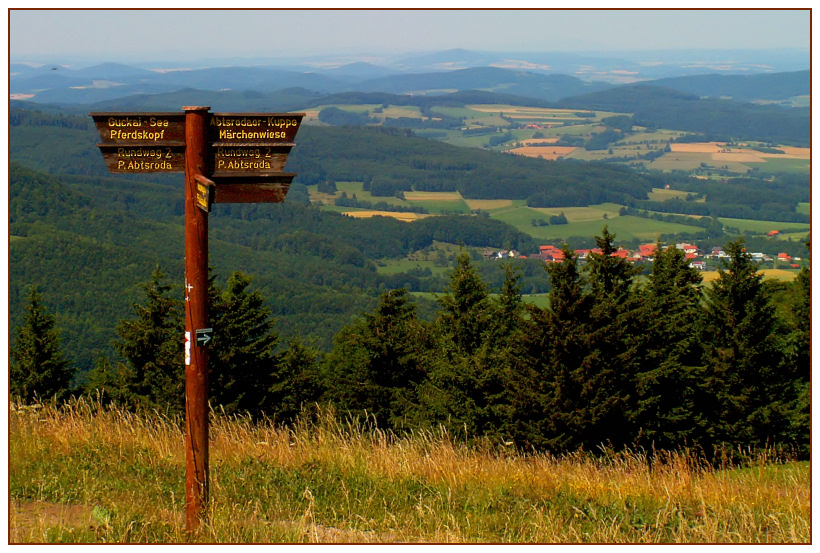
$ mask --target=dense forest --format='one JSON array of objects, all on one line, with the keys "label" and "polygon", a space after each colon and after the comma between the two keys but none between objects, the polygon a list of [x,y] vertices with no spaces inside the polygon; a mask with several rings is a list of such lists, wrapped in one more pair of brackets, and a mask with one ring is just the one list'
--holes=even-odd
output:
[{"label": "dense forest", "polygon": [[808,108],[785,108],[775,105],[758,105],[711,98],[705,98],[657,86],[638,84],[566,99],[559,102],[559,106],[584,109],[627,112],[632,114],[636,124],[649,127],[672,128],[711,135],[720,140],[757,140],[787,143],[809,147],[811,125]]}]

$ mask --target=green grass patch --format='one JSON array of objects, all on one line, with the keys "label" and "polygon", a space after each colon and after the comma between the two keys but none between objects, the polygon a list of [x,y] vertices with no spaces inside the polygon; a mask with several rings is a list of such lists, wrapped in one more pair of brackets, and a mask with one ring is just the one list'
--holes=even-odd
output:
[{"label": "green grass patch", "polygon": [[767,234],[771,231],[787,228],[792,230],[797,229],[804,229],[808,233],[811,225],[807,223],[797,223],[757,220],[729,218],[718,218],[726,227],[737,229],[741,232],[749,232],[759,234]]},{"label": "green grass patch", "polygon": [[673,199],[678,199],[685,200],[689,196],[690,192],[671,189],[655,188],[648,195],[649,200],[656,201],[665,201]]},{"label": "green grass patch", "polygon": [[[558,241],[575,236],[599,236],[604,226],[608,227],[610,232],[615,233],[617,239],[627,241],[635,239],[652,242],[660,235],[666,234],[699,232],[700,227],[631,216],[618,216],[620,206],[613,204],[600,204],[602,205],[576,208],[541,208],[519,207],[491,212],[491,217],[504,221],[522,231],[537,239],[547,241]],[[533,226],[533,220],[543,219],[548,221],[550,216],[562,214],[567,218],[569,224],[561,225]]]},{"label": "green grass patch", "polygon": [[766,158],[766,162],[760,163],[749,162],[745,164],[750,167],[755,167],[764,172],[768,173],[787,172],[804,173],[810,171],[810,159],[776,158]]}]

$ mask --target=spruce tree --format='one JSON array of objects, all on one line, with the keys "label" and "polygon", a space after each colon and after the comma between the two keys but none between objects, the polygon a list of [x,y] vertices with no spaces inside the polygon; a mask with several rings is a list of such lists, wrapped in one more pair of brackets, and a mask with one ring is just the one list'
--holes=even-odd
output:
[{"label": "spruce tree", "polygon": [[698,332],[698,324],[702,294],[701,287],[702,278],[697,270],[690,267],[683,251],[673,247],[663,248],[659,242],[655,251],[651,276],[641,295],[642,338],[645,346],[640,352],[640,371],[636,378],[638,400],[636,418],[642,444],[661,449],[675,448],[686,444],[693,445],[702,441],[704,429],[700,408],[702,404],[702,349]]},{"label": "spruce tree", "polygon": [[140,285],[145,294],[145,304],[132,303],[133,317],[119,321],[117,327],[118,339],[113,342],[114,350],[126,361],[123,367],[120,362],[113,367],[108,363],[100,363],[95,369],[96,373],[90,377],[90,386],[101,386],[112,391],[108,395],[132,406],[155,409],[165,412],[182,412],[184,408],[184,338],[183,305],[181,300],[170,295],[174,286],[165,282],[166,275],[157,267],[152,273],[150,281]]},{"label": "spruce tree", "polygon": [[615,448],[632,445],[636,436],[634,419],[636,398],[635,383],[640,351],[643,345],[642,322],[639,317],[639,301],[631,286],[638,271],[629,261],[616,255],[615,237],[605,225],[601,237],[595,237],[600,253],[591,253],[585,267],[590,285],[591,303],[589,314],[588,351],[582,367],[582,389],[587,399],[581,412],[585,419],[585,445],[590,446],[610,442]]},{"label": "spruce tree", "polygon": [[576,254],[565,244],[562,249],[564,259],[560,262],[547,264],[546,269],[550,276],[551,286],[549,307],[542,309],[530,306],[525,340],[530,376],[527,380],[530,386],[523,386],[516,398],[519,404],[516,417],[520,436],[517,441],[526,443],[558,453],[576,449],[585,443],[590,423],[586,412],[593,400],[594,388],[586,384],[592,380],[586,360],[589,355],[590,311],[592,303]]},{"label": "spruce tree", "polygon": [[472,265],[469,254],[464,250],[458,256],[455,268],[450,273],[449,292],[438,300],[442,308],[434,324],[436,347],[430,361],[430,377],[424,388],[423,400],[430,423],[443,425],[456,434],[464,433],[471,438],[483,435],[493,439],[506,441],[511,432],[513,412],[510,383],[513,376],[514,338],[521,310],[518,273],[508,266],[503,291],[497,300],[491,300],[488,288]]},{"label": "spruce tree", "polygon": [[319,403],[325,391],[320,370],[320,352],[309,344],[305,344],[299,337],[294,337],[283,351],[279,354],[267,389],[266,414],[278,423],[287,425],[296,421],[301,415],[310,413],[310,408]]},{"label": "spruce tree", "polygon": [[774,310],[756,263],[746,251],[743,238],[728,244],[726,249],[729,259],[726,270],[720,269],[718,278],[707,291],[704,323],[707,367],[706,383],[712,398],[709,412],[712,437],[717,442],[746,445],[761,446],[780,440],[787,424],[784,403],[784,388],[792,382],[777,370],[779,362],[774,333],[775,325]]},{"label": "spruce tree", "polygon": [[547,265],[551,286],[549,307],[542,310],[532,309],[528,337],[530,354],[540,381],[534,389],[538,390],[541,404],[538,408],[539,420],[534,421],[531,439],[536,440],[534,432],[540,425],[543,446],[557,453],[576,449],[584,445],[593,447],[598,444],[589,442],[590,428],[594,423],[589,412],[599,402],[595,397],[598,391],[589,361],[590,347],[592,297],[578,262],[578,256],[565,244],[562,249],[565,258],[559,263],[551,263]]},{"label": "spruce tree", "polygon": [[784,310],[788,313],[785,317],[781,349],[783,353],[780,371],[792,384],[792,388],[785,390],[785,400],[789,402],[789,428],[785,440],[796,445],[800,455],[807,459],[810,453],[811,407],[811,271],[805,265],[789,288],[790,296],[782,303]]},{"label": "spruce tree", "polygon": [[426,365],[423,361],[429,346],[426,329],[417,318],[414,304],[409,300],[406,290],[400,289],[381,294],[377,308],[371,313],[367,313],[342,329],[335,338],[333,350],[326,357],[324,369],[327,380],[327,396],[340,411],[363,417],[372,417],[381,428],[399,429],[407,427],[409,419],[417,409],[417,386],[426,378]]},{"label": "spruce tree", "polygon": [[263,296],[259,291],[249,291],[252,277],[240,272],[234,272],[228,279],[226,289],[222,291],[212,283],[210,293],[210,318],[213,331],[213,340],[210,346],[209,358],[210,380],[210,402],[230,414],[240,412],[259,415],[271,408],[270,388],[278,359],[276,351],[279,343],[279,337],[275,330],[275,322]]},{"label": "spruce tree", "polygon": [[23,323],[17,330],[16,340],[10,350],[10,393],[26,403],[39,399],[53,399],[62,400],[67,396],[73,374],[70,363],[65,357],[61,348],[59,333],[55,326],[55,319],[46,309],[42,302],[42,298],[36,288],[32,287],[29,293],[29,303],[26,308],[27,314]]},{"label": "spruce tree", "polygon": [[450,273],[449,293],[437,299],[443,310],[439,314],[436,324],[438,331],[452,341],[458,349],[468,355],[472,354],[480,345],[489,320],[489,290],[472,265],[469,253],[463,250],[456,259],[456,266]]},{"label": "spruce tree", "polygon": [[475,383],[473,393],[475,409],[475,424],[477,432],[497,443],[506,442],[516,435],[515,424],[516,394],[527,375],[526,369],[522,363],[523,352],[522,333],[525,314],[520,282],[521,271],[510,262],[504,265],[505,278],[499,294],[490,300],[487,326],[479,348],[471,357]]}]

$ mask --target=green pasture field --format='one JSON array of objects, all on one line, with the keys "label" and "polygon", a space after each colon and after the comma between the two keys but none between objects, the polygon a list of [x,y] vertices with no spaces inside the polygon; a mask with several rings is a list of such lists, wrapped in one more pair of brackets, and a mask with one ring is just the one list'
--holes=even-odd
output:
[{"label": "green pasture field", "polygon": [[774,158],[766,158],[766,161],[762,163],[755,163],[749,162],[745,164],[751,167],[756,167],[765,172],[808,172],[810,169],[810,160],[806,159]]},{"label": "green pasture field", "polygon": [[[566,239],[573,236],[599,236],[604,226],[619,239],[626,241],[630,240],[655,241],[660,234],[690,233],[700,231],[700,227],[660,221],[632,216],[618,216],[619,207],[615,204],[601,204],[603,205],[578,208],[540,208],[520,207],[490,212],[491,217],[504,221],[535,238],[546,241]],[[568,220],[568,224],[562,225],[533,226],[531,221],[539,219],[548,220],[551,215],[558,215],[563,212]]]},{"label": "green pasture field", "polygon": [[[380,202],[384,202],[391,205],[410,207],[410,203],[393,196],[383,197],[372,196],[369,191],[363,191],[363,182],[348,182],[340,181],[336,183],[337,193],[332,196],[325,194],[320,194],[317,189],[318,185],[307,186],[310,194],[311,201],[319,200],[325,202],[325,208],[333,207],[333,199],[340,197],[343,191],[350,199],[354,193],[358,200],[370,202],[374,204]],[[345,211],[349,210],[352,208],[341,208],[338,210]]]},{"label": "green pasture field", "polygon": [[444,274],[449,270],[449,266],[443,266],[432,261],[426,260],[416,260],[405,258],[399,259],[391,259],[381,260],[377,268],[378,272],[385,275],[389,275],[406,272],[415,269],[430,269],[433,274]]},{"label": "green pasture field", "polygon": [[[439,214],[462,213],[467,214],[471,212],[470,208],[462,198],[454,199],[437,199],[434,197],[430,199],[411,199],[407,200],[408,204],[418,207],[422,207],[432,214]],[[436,193],[428,193],[432,195]],[[445,194],[452,194],[450,193],[442,193]]]},{"label": "green pasture field", "polygon": [[685,200],[689,193],[690,192],[671,189],[654,188],[648,195],[649,200],[656,201],[664,201],[674,199],[680,199]]},{"label": "green pasture field", "polygon": [[807,229],[805,232],[789,233],[782,233],[776,236],[778,240],[787,241],[798,241],[802,242],[807,240],[807,236],[811,229]]},{"label": "green pasture field", "polygon": [[811,225],[807,223],[800,223],[780,222],[756,220],[728,218],[718,218],[726,227],[732,227],[744,232],[749,232],[759,234],[766,234],[773,230],[778,230],[783,228],[794,229],[804,229],[807,233],[810,229]]},{"label": "green pasture field", "polygon": [[797,207],[796,211],[799,213],[807,214],[811,215],[811,204],[808,202],[802,202],[797,205]]}]

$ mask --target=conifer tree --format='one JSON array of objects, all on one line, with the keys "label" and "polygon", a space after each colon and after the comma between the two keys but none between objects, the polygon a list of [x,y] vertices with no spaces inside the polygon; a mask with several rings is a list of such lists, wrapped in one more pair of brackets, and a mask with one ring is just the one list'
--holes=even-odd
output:
[{"label": "conifer tree", "polygon": [[743,238],[728,244],[726,248],[729,260],[726,270],[720,269],[718,278],[706,293],[705,334],[707,371],[706,380],[707,387],[712,393],[710,419],[713,437],[716,442],[762,446],[780,439],[786,424],[785,407],[782,402],[785,382],[790,380],[777,372],[778,360],[774,337],[775,322],[774,311],[756,264],[746,249]]},{"label": "conifer tree", "polygon": [[125,367],[112,368],[109,364],[97,365],[98,373],[90,379],[91,383],[115,390],[111,395],[122,399],[130,404],[170,412],[180,412],[184,410],[184,330],[182,301],[170,295],[174,286],[165,282],[166,275],[157,268],[152,273],[150,281],[140,285],[145,294],[145,304],[132,304],[133,318],[121,320],[117,326],[118,339],[113,342],[115,351],[125,360]]},{"label": "conifer tree", "polygon": [[703,439],[703,419],[699,411],[702,401],[702,349],[698,332],[698,322],[702,292],[700,288],[702,278],[698,271],[690,267],[683,251],[673,247],[663,248],[660,242],[656,245],[651,275],[641,297],[642,338],[645,347],[640,350],[640,371],[636,378],[638,401],[636,417],[642,444],[663,449],[698,443]]},{"label": "conifer tree", "polygon": [[631,446],[636,434],[634,417],[636,400],[635,377],[638,370],[639,353],[643,342],[638,299],[631,286],[637,270],[630,262],[616,254],[615,237],[605,225],[601,237],[594,237],[600,252],[591,253],[585,267],[590,285],[590,301],[588,343],[588,352],[583,364],[583,388],[588,398],[582,411],[586,423],[585,441],[588,446],[610,443],[616,447]]},{"label": "conifer tree", "polygon": [[42,302],[42,297],[34,286],[29,291],[29,303],[26,308],[27,314],[23,323],[17,330],[16,339],[10,350],[10,393],[27,403],[37,399],[53,399],[62,400],[67,396],[73,374],[70,363],[63,354],[60,343],[59,333],[55,326],[55,319],[46,309]]},{"label": "conifer tree", "polygon": [[310,345],[303,342],[298,336],[291,340],[286,349],[279,354],[267,391],[268,395],[265,412],[278,423],[287,425],[292,423],[301,415],[320,402],[325,390],[322,381],[320,369],[320,352]]},{"label": "conifer tree", "polygon": [[462,251],[458,257],[455,268],[450,272],[450,286],[447,294],[438,299],[442,308],[434,324],[436,344],[435,351],[430,360],[430,376],[424,387],[423,401],[430,423],[444,425],[456,434],[464,433],[471,438],[483,435],[493,439],[506,441],[512,432],[513,409],[510,385],[515,373],[516,337],[522,312],[519,281],[519,276],[511,266],[507,267],[504,287],[497,300],[490,300],[488,287],[477,273],[467,252]]},{"label": "conifer tree", "polygon": [[211,304],[210,315],[214,338],[209,351],[210,387],[210,399],[213,405],[219,405],[227,413],[243,412],[258,415],[271,408],[269,392],[278,359],[276,351],[279,343],[279,336],[274,330],[275,322],[263,296],[259,291],[249,291],[252,277],[240,272],[234,272],[228,279],[226,289],[221,292],[212,281],[210,293]]},{"label": "conifer tree", "polygon": [[520,283],[521,271],[512,264],[507,262],[504,267],[505,277],[500,294],[490,300],[487,326],[479,348],[472,356],[472,370],[474,374],[474,388],[472,392],[475,409],[475,426],[477,432],[497,443],[506,442],[516,435],[515,424],[516,394],[525,384],[527,373],[522,361],[522,334],[525,315]]},{"label": "conifer tree", "polygon": [[575,253],[565,244],[562,249],[564,258],[561,262],[547,264],[546,269],[550,276],[551,286],[549,307],[542,309],[530,306],[525,335],[528,363],[531,373],[527,380],[531,385],[520,390],[516,397],[518,404],[516,417],[520,436],[517,441],[558,452],[573,450],[584,444],[590,423],[586,413],[596,389],[587,385],[591,378],[586,360],[589,354],[589,343],[591,299]]},{"label": "conifer tree", "polygon": [[334,340],[334,348],[325,360],[325,372],[327,380],[327,397],[341,410],[361,417],[372,416],[381,428],[400,429],[406,427],[417,405],[417,386],[426,378],[426,365],[423,360],[429,345],[426,330],[417,318],[414,305],[409,299],[405,289],[383,293],[374,312],[366,314],[341,330]]},{"label": "conifer tree", "polygon": [[780,331],[782,344],[780,348],[783,353],[781,363],[780,374],[792,383],[791,389],[784,390],[785,400],[789,401],[790,421],[788,433],[785,440],[796,445],[799,453],[806,459],[810,455],[811,406],[811,270],[805,265],[789,288],[789,295],[787,300],[783,302],[783,308],[788,314]]},{"label": "conifer tree", "polygon": [[439,303],[443,309],[435,323],[439,331],[446,336],[462,351],[468,355],[473,353],[481,345],[482,337],[489,320],[489,292],[486,285],[477,273],[471,262],[469,253],[463,250],[456,259],[456,266],[450,273],[449,293],[439,298]]}]

